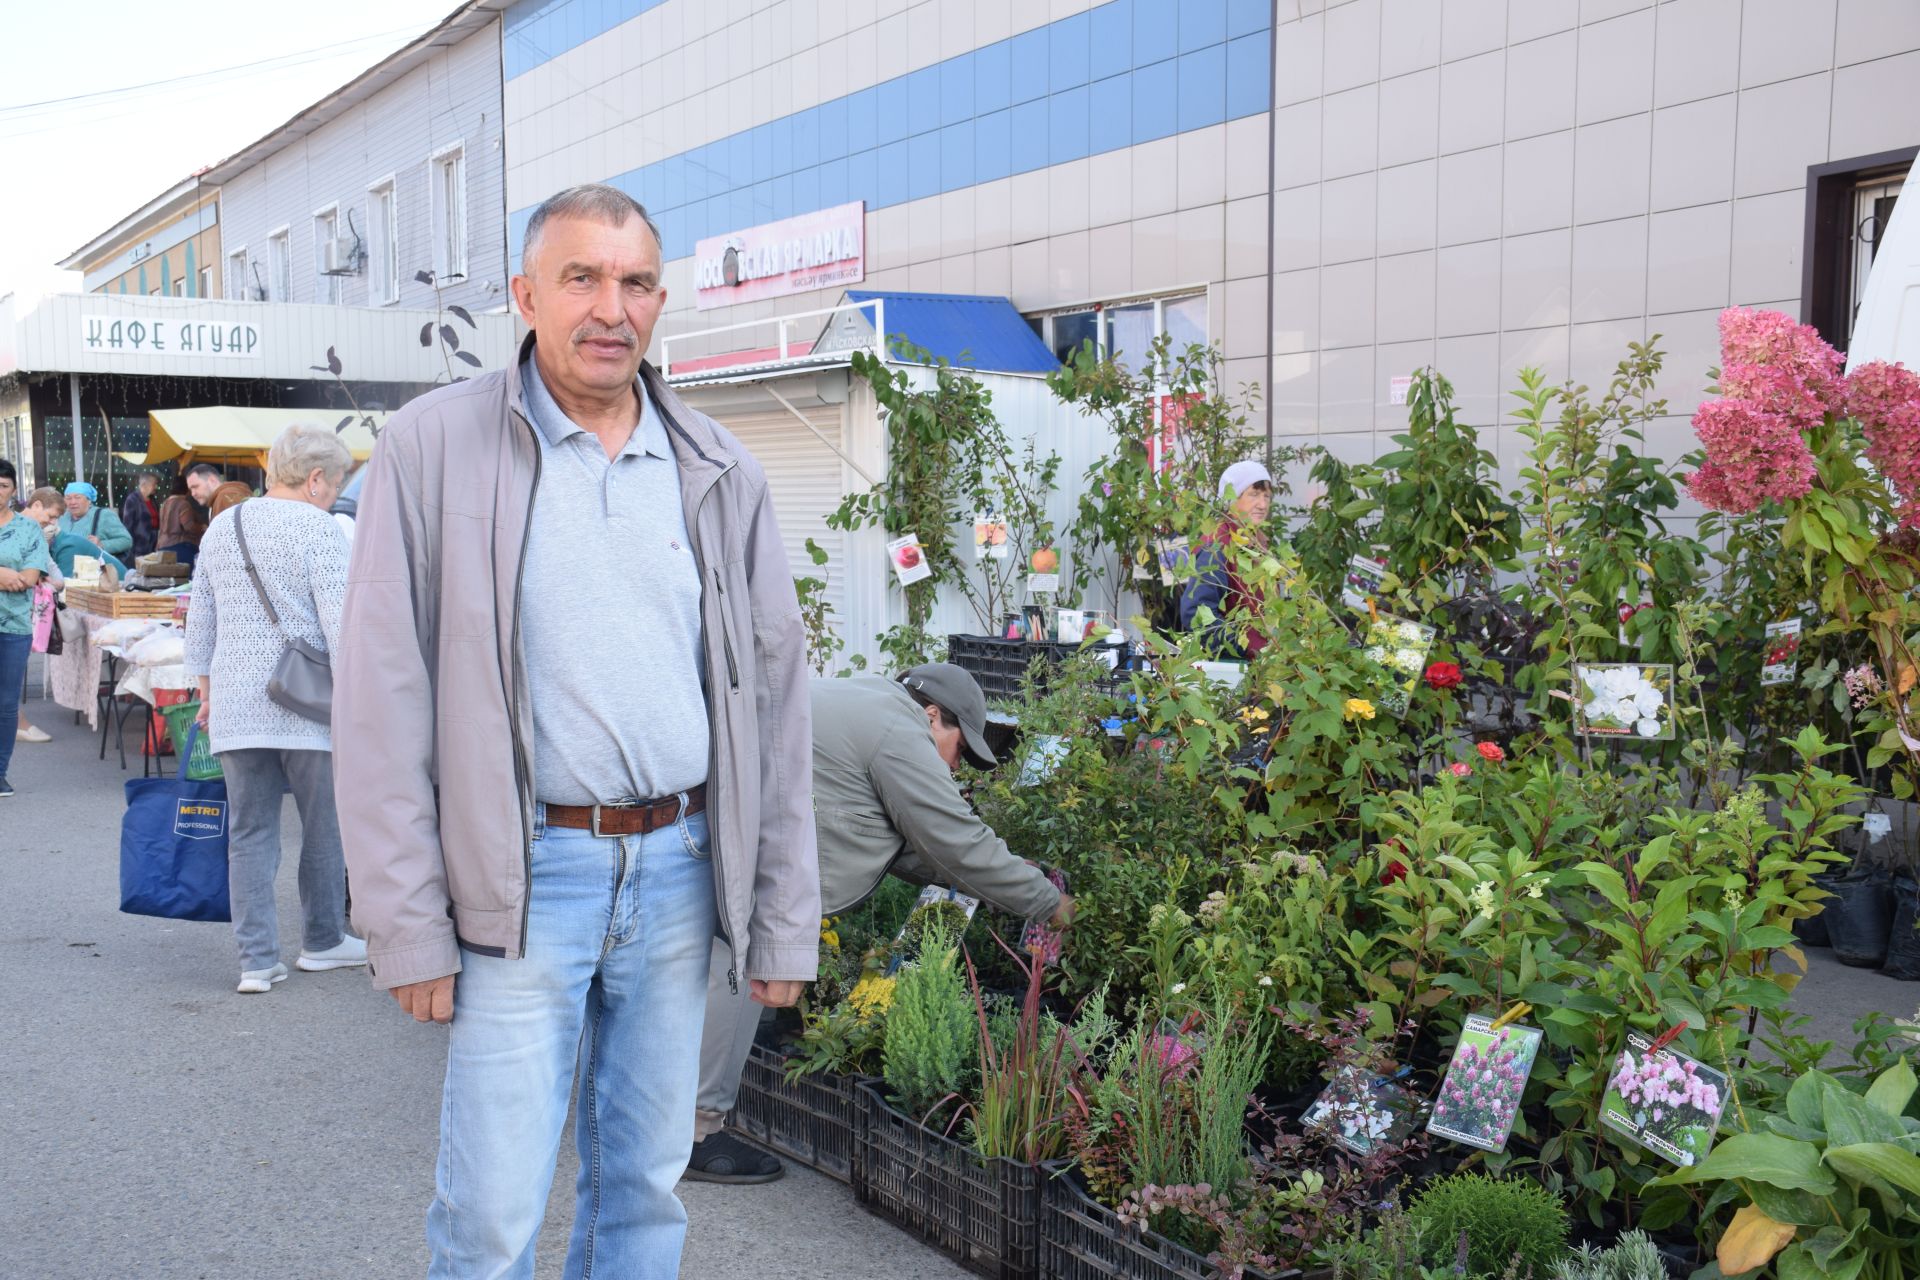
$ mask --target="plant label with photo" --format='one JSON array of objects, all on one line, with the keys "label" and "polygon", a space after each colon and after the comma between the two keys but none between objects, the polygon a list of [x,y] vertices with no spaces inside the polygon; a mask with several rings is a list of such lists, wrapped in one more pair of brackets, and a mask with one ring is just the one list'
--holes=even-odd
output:
[{"label": "plant label with photo", "polygon": [[1081,643],[1085,638],[1087,622],[1087,616],[1083,610],[1057,609],[1055,613],[1057,642],[1072,644]]},{"label": "plant label with photo", "polygon": [[1190,545],[1187,536],[1157,538],[1152,541],[1155,569],[1162,585],[1169,588],[1175,586],[1190,558]]},{"label": "plant label with photo", "polygon": [[1493,1152],[1502,1151],[1516,1121],[1527,1082],[1543,1036],[1538,1028],[1510,1024],[1493,1031],[1492,1020],[1480,1014],[1467,1017],[1460,1041],[1433,1105],[1427,1131],[1438,1136]]},{"label": "plant label with photo", "polygon": [[895,967],[899,964],[910,936],[914,939],[913,946],[918,948],[920,936],[931,922],[943,919],[950,928],[956,943],[971,923],[980,907],[980,900],[953,889],[937,885],[927,885],[922,890],[895,937]]},{"label": "plant label with photo", "polygon": [[1350,558],[1341,593],[1341,601],[1349,607],[1363,613],[1368,611],[1370,602],[1381,595],[1386,572],[1384,563],[1372,556],[1357,554]]},{"label": "plant label with photo", "polygon": [[888,555],[896,576],[903,587],[928,579],[933,575],[926,558],[926,553],[917,535],[911,533],[887,543]]},{"label": "plant label with photo", "polygon": [[1669,740],[1675,735],[1672,702],[1674,674],[1671,664],[1579,664],[1574,667],[1575,686],[1573,693],[1575,733],[1583,736],[1656,740]]},{"label": "plant label with photo", "polygon": [[1710,1148],[1729,1095],[1727,1075],[1671,1048],[1653,1051],[1649,1039],[1636,1032],[1629,1032],[1612,1074],[1602,1106],[1602,1123],[1651,1151],[1685,1168],[1702,1161]]},{"label": "plant label with photo", "polygon": [[1862,816],[1862,828],[1870,843],[1877,843],[1891,833],[1891,817],[1883,812],[1868,812]]},{"label": "plant label with photo", "polygon": [[1008,522],[1003,518],[988,513],[975,515],[973,523],[976,560],[984,559],[1007,560],[1010,556]]},{"label": "plant label with photo", "polygon": [[1803,630],[1803,619],[1796,618],[1770,624],[1765,628],[1764,649],[1764,663],[1759,681],[1763,687],[1792,683],[1797,675],[1799,653]]},{"label": "plant label with photo", "polygon": [[1384,615],[1369,622],[1360,644],[1366,657],[1382,669],[1382,683],[1376,694],[1381,709],[1395,716],[1405,715],[1413,692],[1426,666],[1428,653],[1437,633],[1433,626]]},{"label": "plant label with photo", "polygon": [[1354,1066],[1343,1067],[1302,1117],[1302,1126],[1324,1130],[1338,1145],[1364,1158],[1382,1146],[1400,1144],[1411,1134],[1419,1117],[1420,1104],[1409,1092],[1386,1078]]},{"label": "plant label with photo", "polygon": [[1030,574],[1027,580],[1029,596],[1057,593],[1060,588],[1060,574],[1056,573],[1039,574],[1041,573]]},{"label": "plant label with photo", "polygon": [[1068,755],[1069,745],[1066,738],[1060,735],[1039,735],[1034,738],[1032,745],[1023,762],[1015,786],[1020,787],[1037,785],[1053,775]]}]

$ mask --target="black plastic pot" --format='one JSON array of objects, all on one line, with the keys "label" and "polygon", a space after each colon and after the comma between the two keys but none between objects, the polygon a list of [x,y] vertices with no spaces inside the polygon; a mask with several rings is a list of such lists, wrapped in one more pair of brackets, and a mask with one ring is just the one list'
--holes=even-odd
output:
[{"label": "black plastic pot", "polygon": [[[1832,899],[1822,899],[1819,911],[1812,915],[1793,921],[1793,932],[1804,947],[1830,947],[1831,943],[1826,913],[1832,907]],[[1818,873],[1812,879],[1817,887],[1831,892],[1844,873],[1837,871]]]},{"label": "black plastic pot", "polygon": [[1920,980],[1920,929],[1920,883],[1912,874],[1900,873],[1892,877],[1890,889],[1894,905],[1884,961],[1881,972],[1889,976],[1909,981]]},{"label": "black plastic pot", "polygon": [[1885,960],[1893,916],[1894,900],[1890,875],[1885,872],[1876,872],[1869,875],[1841,880],[1832,886],[1834,896],[1828,903],[1825,915],[1834,956],[1843,964],[1855,967],[1877,967]]}]

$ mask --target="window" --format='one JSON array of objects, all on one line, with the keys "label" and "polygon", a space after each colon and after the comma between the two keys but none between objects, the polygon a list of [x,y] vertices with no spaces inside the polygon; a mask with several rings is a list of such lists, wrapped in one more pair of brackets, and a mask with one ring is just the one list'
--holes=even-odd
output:
[{"label": "window", "polygon": [[398,302],[399,291],[398,222],[394,180],[390,178],[369,189],[368,211],[369,263],[369,300],[374,305],[386,305]]},{"label": "window", "polygon": [[337,207],[331,207],[314,214],[314,239],[317,300],[336,305],[342,300],[341,278],[330,270],[329,259],[334,241],[339,235],[339,216]]},{"label": "window", "polygon": [[283,302],[292,300],[291,282],[292,278],[290,238],[290,230],[284,227],[270,235],[267,291],[269,300]]},{"label": "window", "polygon": [[212,269],[210,265],[200,268],[198,282],[198,296],[204,299],[213,297]]},{"label": "window", "polygon": [[465,278],[466,269],[465,177],[463,144],[456,144],[435,154],[430,163],[431,214],[434,239],[434,271],[441,282]]},{"label": "window", "polygon": [[230,252],[227,256],[225,283],[225,297],[230,300],[245,300],[253,297],[249,263],[246,250],[243,246]]},{"label": "window", "polygon": [[1904,178],[1920,148],[1911,148],[1809,168],[1807,229],[1803,259],[1803,318],[1840,351],[1847,351],[1874,257],[1902,188]]},{"label": "window", "polygon": [[1178,354],[1194,343],[1207,343],[1207,296],[1202,293],[1165,298],[1151,298],[1059,311],[1035,319],[1043,340],[1063,363],[1089,339],[1099,355],[1110,355],[1127,366],[1142,364],[1154,340],[1164,333],[1170,340],[1170,353]]}]

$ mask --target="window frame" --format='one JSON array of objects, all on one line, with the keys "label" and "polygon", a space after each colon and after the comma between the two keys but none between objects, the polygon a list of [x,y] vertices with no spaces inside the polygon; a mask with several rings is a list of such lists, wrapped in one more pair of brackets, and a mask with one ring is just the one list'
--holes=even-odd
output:
[{"label": "window frame", "polygon": [[[223,281],[224,300],[251,300],[250,260],[247,246],[243,244],[226,253],[226,277]],[[237,260],[238,270],[234,270]]]},{"label": "window frame", "polygon": [[[398,305],[400,294],[399,216],[397,194],[397,175],[391,173],[367,186],[368,295],[370,305],[380,306]],[[384,220],[376,214],[377,203],[383,195],[386,203],[386,216]],[[384,272],[387,278],[383,282],[379,276]]]},{"label": "window frame", "polygon": [[[442,284],[466,279],[469,263],[467,154],[464,138],[435,149],[429,154],[427,170],[429,189],[430,222],[433,238],[433,270],[436,280]],[[446,209],[447,198],[443,191],[442,170],[450,161],[457,166],[457,210]]]},{"label": "window frame", "polygon": [[284,224],[268,234],[268,268],[267,301],[280,302],[291,302],[293,276],[290,225]]},{"label": "window frame", "polygon": [[[314,242],[315,302],[337,306],[345,299],[341,277],[324,272],[326,247],[331,240],[341,238],[342,217],[340,203],[335,201],[312,211],[311,220]],[[322,229],[323,223],[330,223],[330,230],[323,236]]]},{"label": "window frame", "polygon": [[1856,194],[1863,185],[1903,176],[1920,156],[1920,145],[1907,147],[1808,167],[1802,260],[1801,318],[1838,350],[1845,351],[1850,340],[1854,316],[1853,227]]},{"label": "window frame", "polygon": [[[1040,337],[1051,352],[1055,350],[1054,323],[1059,317],[1080,315],[1092,312],[1098,315],[1096,351],[1103,359],[1111,352],[1111,314],[1117,310],[1151,303],[1154,309],[1153,334],[1155,340],[1166,332],[1166,308],[1168,304],[1198,298],[1206,305],[1207,321],[1205,340],[1211,341],[1210,285],[1201,284],[1146,294],[1127,295],[1044,309],[1030,314],[1029,321],[1041,321]],[[1156,370],[1156,388],[1163,386]]]}]

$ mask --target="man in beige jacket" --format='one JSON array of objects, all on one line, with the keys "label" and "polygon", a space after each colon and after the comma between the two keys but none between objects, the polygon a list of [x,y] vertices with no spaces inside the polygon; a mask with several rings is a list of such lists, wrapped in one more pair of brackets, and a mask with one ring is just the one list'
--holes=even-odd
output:
[{"label": "man in beige jacket", "polygon": [[565,1275],[667,1280],[677,1274],[686,1216],[672,1189],[689,1159],[706,969],[715,931],[730,951],[729,981],[768,1006],[790,1004],[816,972],[820,891],[815,852],[804,629],[763,472],[731,435],[681,402],[642,358],[665,298],[658,235],[640,205],[612,187],[585,186],[554,195],[531,218],[513,296],[532,333],[512,367],[413,400],[384,430],[364,483],[335,675],[334,752],[355,923],[366,937],[373,980],[418,1021],[452,1021],[435,1197],[427,1215],[432,1277],[527,1279],[577,1070],[578,1201]]}]

